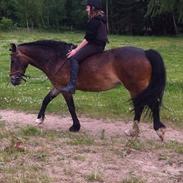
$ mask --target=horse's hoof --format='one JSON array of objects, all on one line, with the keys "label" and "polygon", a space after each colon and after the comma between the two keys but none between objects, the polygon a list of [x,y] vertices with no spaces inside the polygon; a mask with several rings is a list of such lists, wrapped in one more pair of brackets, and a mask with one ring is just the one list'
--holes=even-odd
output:
[{"label": "horse's hoof", "polygon": [[138,137],[140,132],[138,125],[138,122],[134,121],[133,126],[131,129],[125,131],[125,133],[127,136],[134,137]]},{"label": "horse's hoof", "polygon": [[155,132],[157,133],[157,134],[161,140],[162,141],[164,141],[164,137],[166,129],[165,128],[161,128]]},{"label": "horse's hoof", "polygon": [[71,126],[69,129],[70,132],[78,132],[80,129],[80,125],[78,126]]},{"label": "horse's hoof", "polygon": [[44,120],[43,118],[37,118],[35,122],[36,122],[37,125],[39,125],[43,124]]}]

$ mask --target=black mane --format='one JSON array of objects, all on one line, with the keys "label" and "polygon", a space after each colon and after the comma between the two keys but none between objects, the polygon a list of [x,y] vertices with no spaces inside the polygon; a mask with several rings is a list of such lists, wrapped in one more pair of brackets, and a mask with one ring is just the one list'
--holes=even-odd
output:
[{"label": "black mane", "polygon": [[50,50],[50,49],[55,52],[57,53],[55,54],[59,54],[60,57],[65,57],[69,50],[74,48],[77,46],[71,43],[67,43],[62,41],[48,40],[39,40],[37,41],[31,42],[19,44],[18,46],[26,46],[39,47],[44,49],[45,50]]},{"label": "black mane", "polygon": [[20,44],[19,46],[41,46],[55,48],[63,46],[76,46],[71,43],[67,43],[63,41],[48,40],[39,40],[37,41],[25,43]]}]

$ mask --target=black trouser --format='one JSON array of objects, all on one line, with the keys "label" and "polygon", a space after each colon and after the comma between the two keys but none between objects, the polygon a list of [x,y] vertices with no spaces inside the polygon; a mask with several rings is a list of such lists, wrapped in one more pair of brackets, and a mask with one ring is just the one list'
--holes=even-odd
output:
[{"label": "black trouser", "polygon": [[66,87],[62,88],[61,91],[64,92],[71,93],[71,94],[75,93],[76,84],[77,78],[79,67],[79,63],[85,59],[86,58],[94,54],[96,54],[104,51],[104,46],[100,46],[92,44],[87,44],[87,45],[80,49],[73,57],[69,58],[70,63],[71,65],[70,80]]},{"label": "black trouser", "polygon": [[89,43],[86,45],[77,52],[72,58],[78,61],[79,62],[83,61],[84,59],[90,56],[104,51],[105,46],[96,45],[94,44]]}]

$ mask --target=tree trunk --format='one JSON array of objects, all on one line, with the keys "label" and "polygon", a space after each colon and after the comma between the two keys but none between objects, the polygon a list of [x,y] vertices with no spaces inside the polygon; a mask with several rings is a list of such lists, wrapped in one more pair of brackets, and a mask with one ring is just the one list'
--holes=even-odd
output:
[{"label": "tree trunk", "polygon": [[108,0],[106,0],[106,11],[107,25],[107,31],[110,32],[109,27],[109,17],[108,4]]},{"label": "tree trunk", "polygon": [[174,26],[175,35],[177,35],[178,31],[175,19],[174,13],[172,13],[173,22]]},{"label": "tree trunk", "polygon": [[27,31],[29,31],[29,22],[27,17],[26,19],[26,23]]}]

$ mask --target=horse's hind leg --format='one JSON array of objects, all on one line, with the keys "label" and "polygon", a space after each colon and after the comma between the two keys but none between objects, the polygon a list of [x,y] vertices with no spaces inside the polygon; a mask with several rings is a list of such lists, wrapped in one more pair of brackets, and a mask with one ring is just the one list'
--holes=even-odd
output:
[{"label": "horse's hind leg", "polygon": [[63,93],[62,93],[67,104],[69,111],[72,117],[73,123],[73,124],[70,128],[69,130],[73,132],[76,132],[80,130],[80,123],[78,119],[75,111],[75,107],[73,98],[71,94]]},{"label": "horse's hind leg", "polygon": [[157,134],[163,142],[164,138],[165,130],[166,126],[160,121],[160,108],[158,103],[152,107],[150,107],[152,111],[153,117],[153,122],[154,130],[155,130]]},{"label": "horse's hind leg", "polygon": [[125,131],[126,135],[134,137],[137,137],[138,136],[140,132],[138,124],[140,121],[140,120],[144,107],[142,107],[134,106],[134,110],[135,114],[132,128],[128,130]]},{"label": "horse's hind leg", "polygon": [[47,107],[48,104],[60,93],[59,90],[58,90],[55,88],[53,88],[45,97],[43,100],[40,110],[38,114],[38,116],[36,120],[36,121],[38,124],[42,124],[44,121],[45,115],[45,111]]}]

